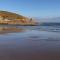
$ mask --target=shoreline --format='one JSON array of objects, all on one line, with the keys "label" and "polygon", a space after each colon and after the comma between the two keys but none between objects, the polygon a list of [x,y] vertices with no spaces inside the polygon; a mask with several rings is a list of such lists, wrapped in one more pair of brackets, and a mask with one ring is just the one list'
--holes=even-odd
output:
[{"label": "shoreline", "polygon": [[9,26],[7,25],[14,26],[38,26],[40,25],[35,25],[31,24],[33,25],[30,24],[26,25],[14,24],[0,24],[1,25],[5,25]]}]

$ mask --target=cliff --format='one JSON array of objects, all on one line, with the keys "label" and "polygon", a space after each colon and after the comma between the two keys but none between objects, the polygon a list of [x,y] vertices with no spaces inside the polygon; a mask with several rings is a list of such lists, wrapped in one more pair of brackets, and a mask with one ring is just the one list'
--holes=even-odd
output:
[{"label": "cliff", "polygon": [[0,24],[9,24],[22,25],[35,25],[35,24],[34,20],[30,19],[27,17],[25,17],[21,15],[15,13],[4,11],[0,11]]}]

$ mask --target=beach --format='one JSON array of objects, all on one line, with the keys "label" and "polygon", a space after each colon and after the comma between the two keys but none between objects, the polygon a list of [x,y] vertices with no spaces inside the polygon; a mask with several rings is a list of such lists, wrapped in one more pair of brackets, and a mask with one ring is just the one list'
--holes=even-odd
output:
[{"label": "beach", "polygon": [[22,27],[21,29],[20,25],[18,28],[17,26],[15,30],[15,26],[14,29],[12,26],[12,30],[10,26],[10,28],[6,28],[2,27],[5,29],[0,30],[0,33],[2,31],[3,32],[5,33],[1,33],[0,36],[0,60],[60,60],[60,32],[57,32],[53,31],[55,32],[48,30],[49,31],[44,30],[40,30],[36,27],[33,28],[32,26],[32,28],[28,26],[29,27]]}]

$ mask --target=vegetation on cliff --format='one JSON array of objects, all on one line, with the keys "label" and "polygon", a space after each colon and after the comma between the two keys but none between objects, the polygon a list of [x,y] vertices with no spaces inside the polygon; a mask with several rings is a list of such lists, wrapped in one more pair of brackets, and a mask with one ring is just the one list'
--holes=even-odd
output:
[{"label": "vegetation on cliff", "polygon": [[4,11],[0,11],[0,24],[9,24],[22,25],[35,25],[35,24],[34,20],[30,19],[27,17],[25,17],[21,15],[15,13]]}]

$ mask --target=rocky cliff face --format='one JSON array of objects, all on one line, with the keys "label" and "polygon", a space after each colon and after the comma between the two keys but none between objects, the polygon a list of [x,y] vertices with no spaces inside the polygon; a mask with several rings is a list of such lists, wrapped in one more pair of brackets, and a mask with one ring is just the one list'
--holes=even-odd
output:
[{"label": "rocky cliff face", "polygon": [[34,19],[33,21],[31,18],[31,20],[27,17],[25,17],[21,15],[15,13],[4,11],[0,11],[0,24],[13,24],[26,25],[35,25]]}]

